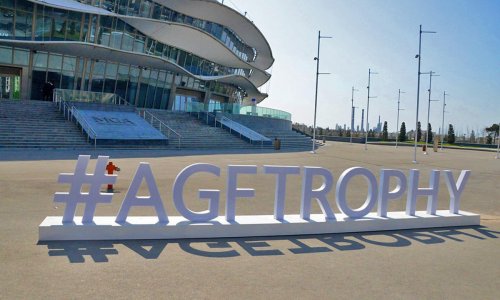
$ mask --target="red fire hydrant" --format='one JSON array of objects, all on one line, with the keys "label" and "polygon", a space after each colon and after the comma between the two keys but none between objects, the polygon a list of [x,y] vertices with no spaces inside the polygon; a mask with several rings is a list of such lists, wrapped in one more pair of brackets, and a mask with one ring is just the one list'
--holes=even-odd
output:
[{"label": "red fire hydrant", "polygon": [[[106,167],[106,170],[108,175],[112,175],[114,171],[120,171],[120,168],[119,168],[110,161]],[[108,184],[107,187],[107,192],[113,192],[113,186],[112,184]]]}]

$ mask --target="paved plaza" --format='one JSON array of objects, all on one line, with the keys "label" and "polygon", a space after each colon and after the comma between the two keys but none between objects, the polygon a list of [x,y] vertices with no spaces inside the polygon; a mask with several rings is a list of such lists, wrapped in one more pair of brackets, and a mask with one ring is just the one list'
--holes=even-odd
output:
[{"label": "paved plaza", "polygon": [[[497,299],[500,282],[500,163],[492,152],[447,149],[425,156],[418,151],[418,164],[412,163],[413,148],[370,145],[366,151],[363,144],[328,143],[314,154],[306,152],[205,152],[94,150],[0,150],[0,299],[136,298],[185,299],[294,299],[302,298],[341,299],[397,298],[402,299]],[[273,214],[275,178],[262,173],[262,165],[322,166],[332,171],[335,182],[345,169],[360,165],[379,175],[381,168],[400,169],[406,173],[413,168],[421,169],[421,186],[427,185],[430,169],[453,170],[456,179],[461,169],[470,169],[472,173],[463,195],[461,209],[481,215],[481,226],[322,235],[193,240],[38,242],[38,226],[46,216],[63,216],[64,204],[53,203],[54,192],[68,191],[68,186],[56,183],[59,173],[73,173],[78,154],[91,154],[94,162],[97,155],[107,155],[120,169],[112,204],[98,204],[96,216],[116,216],[139,162],[145,161],[150,163],[168,215],[178,215],[172,201],[172,184],[179,171],[193,163],[202,162],[217,165],[222,171],[220,179],[208,174],[197,174],[188,181],[184,195],[190,209],[197,211],[206,210],[206,201],[197,201],[198,188],[220,189],[222,193],[219,215],[223,215],[227,165],[251,164],[260,166],[258,175],[239,175],[238,186],[256,189],[256,198],[237,200],[236,215]],[[288,176],[285,214],[299,214],[301,176]],[[348,197],[353,206],[362,204],[366,196],[366,182],[354,180],[349,186]],[[441,180],[438,209],[447,209],[449,196],[445,184]],[[406,193],[403,200],[391,201],[390,211],[405,210]],[[153,215],[152,208],[132,208],[131,215]],[[332,190],[329,200],[335,212],[339,213]],[[417,210],[425,210],[425,198],[419,198]],[[320,209],[315,203],[312,213],[321,213]],[[80,207],[77,215],[83,214]]]}]

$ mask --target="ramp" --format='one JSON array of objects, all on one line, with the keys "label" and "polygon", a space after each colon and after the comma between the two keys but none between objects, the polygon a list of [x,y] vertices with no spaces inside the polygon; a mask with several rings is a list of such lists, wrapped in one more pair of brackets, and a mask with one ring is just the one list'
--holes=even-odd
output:
[{"label": "ramp", "polygon": [[91,137],[96,139],[98,145],[168,145],[168,139],[159,131],[134,112],[126,111],[84,110],[86,109],[78,109],[74,115],[78,122],[87,132]]}]

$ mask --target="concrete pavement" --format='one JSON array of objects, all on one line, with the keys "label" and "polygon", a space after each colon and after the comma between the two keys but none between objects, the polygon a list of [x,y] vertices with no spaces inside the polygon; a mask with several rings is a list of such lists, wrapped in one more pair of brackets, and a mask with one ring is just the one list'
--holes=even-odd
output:
[{"label": "concrete pavement", "polygon": [[[419,165],[412,164],[412,148],[369,145],[367,152],[362,144],[328,143],[315,154],[306,152],[284,153],[247,151],[242,153],[139,151],[85,151],[95,157],[99,154],[110,155],[113,162],[121,168],[112,205],[98,204],[96,215],[116,215],[139,162],[150,162],[167,211],[171,215],[178,215],[171,201],[172,184],[178,172],[191,163],[202,162],[215,164],[223,169],[220,179],[203,173],[194,176],[186,186],[185,196],[192,210],[206,210],[205,203],[196,200],[198,188],[217,188],[225,191],[225,167],[229,164],[320,166],[333,171],[335,181],[346,168],[362,165],[378,175],[380,168],[393,168],[405,171],[414,168],[421,169],[423,182],[427,182],[429,171],[433,169],[451,169],[456,177],[460,169],[471,169],[472,174],[463,196],[461,209],[481,214],[481,227],[449,228],[349,234],[198,240],[150,241],[38,242],[38,226],[47,215],[63,215],[64,205],[55,205],[52,200],[55,192],[68,190],[66,186],[57,183],[58,173],[73,172],[79,151],[24,150],[16,151],[0,150],[0,299],[134,298],[203,299],[223,298],[234,299],[286,299],[309,298],[338,299],[357,298],[452,299],[498,299],[497,288],[500,284],[500,161],[490,152],[447,150],[425,156],[418,152]],[[256,198],[238,201],[237,214],[273,214],[274,178],[269,175],[239,175],[239,186],[256,188]],[[301,178],[291,176],[288,181],[286,214],[299,213]],[[362,199],[351,203],[361,204],[366,194],[366,182],[354,180],[348,192],[348,198]],[[439,209],[447,209],[447,189],[441,182]],[[389,210],[404,210],[404,201],[393,201]],[[152,215],[152,209],[132,209],[133,215]],[[426,202],[420,198],[417,208],[423,211]],[[334,210],[338,212],[331,194],[330,201]],[[314,213],[320,213],[319,206],[313,206]],[[221,202],[220,215],[224,214]]]}]

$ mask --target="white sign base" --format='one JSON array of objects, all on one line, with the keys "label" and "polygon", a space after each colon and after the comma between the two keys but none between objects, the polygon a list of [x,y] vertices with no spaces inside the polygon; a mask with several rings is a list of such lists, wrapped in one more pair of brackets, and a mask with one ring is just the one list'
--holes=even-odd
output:
[{"label": "white sign base", "polygon": [[115,217],[101,217],[95,216],[92,224],[81,224],[82,217],[75,217],[73,223],[62,223],[62,216],[56,216],[47,217],[39,226],[39,241],[81,240],[122,240],[145,239],[174,239],[270,236],[318,234],[382,231],[393,230],[444,227],[480,225],[480,215],[462,211],[458,214],[452,214],[447,210],[438,210],[436,215],[429,215],[424,212],[416,212],[416,216],[409,216],[402,212],[388,212],[388,217],[378,217],[376,213],[371,213],[361,219],[351,219],[342,214],[335,214],[337,220],[326,220],[323,214],[312,214],[309,221],[304,220],[298,215],[284,215],[284,221],[276,221],[272,215],[258,215],[236,216],[235,222],[227,222],[223,215],[210,222],[200,223],[193,223],[180,216],[169,216],[169,224],[158,223],[158,217],[128,217],[126,223],[115,223]]}]

